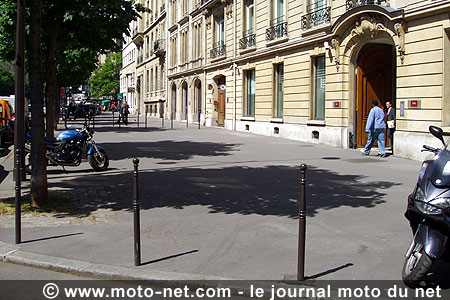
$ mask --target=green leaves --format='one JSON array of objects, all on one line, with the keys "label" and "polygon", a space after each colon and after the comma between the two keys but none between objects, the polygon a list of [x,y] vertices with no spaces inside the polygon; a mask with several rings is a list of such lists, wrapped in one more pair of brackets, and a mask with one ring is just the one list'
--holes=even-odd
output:
[{"label": "green leaves", "polygon": [[113,53],[108,56],[104,64],[100,65],[98,69],[94,73],[90,81],[91,88],[91,92],[92,96],[97,98],[99,97],[106,96],[104,97],[110,96],[115,98],[115,95],[119,92],[120,84],[119,78],[122,61],[122,55],[119,51],[119,53]]}]

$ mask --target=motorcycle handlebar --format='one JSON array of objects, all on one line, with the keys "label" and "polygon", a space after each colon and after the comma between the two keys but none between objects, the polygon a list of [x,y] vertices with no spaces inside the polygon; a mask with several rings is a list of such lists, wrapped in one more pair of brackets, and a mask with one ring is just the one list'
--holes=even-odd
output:
[{"label": "motorcycle handlebar", "polygon": [[424,150],[423,148],[422,152],[425,151],[429,151],[435,153],[436,153],[440,150],[436,148],[435,148],[425,145],[423,145]]}]

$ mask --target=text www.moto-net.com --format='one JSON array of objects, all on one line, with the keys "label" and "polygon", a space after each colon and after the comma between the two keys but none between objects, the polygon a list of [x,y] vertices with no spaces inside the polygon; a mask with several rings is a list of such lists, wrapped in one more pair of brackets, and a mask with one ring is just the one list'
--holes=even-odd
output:
[{"label": "text www.moto-net.com", "polygon": [[62,297],[69,298],[119,298],[123,299],[130,298],[146,298],[161,297],[170,299],[175,298],[181,299],[188,298],[231,298],[231,289],[227,288],[196,288],[191,290],[187,285],[182,288],[165,288],[155,289],[148,287],[139,286],[131,288],[60,288],[54,283],[48,283],[43,288],[43,294],[47,299],[64,298]]}]

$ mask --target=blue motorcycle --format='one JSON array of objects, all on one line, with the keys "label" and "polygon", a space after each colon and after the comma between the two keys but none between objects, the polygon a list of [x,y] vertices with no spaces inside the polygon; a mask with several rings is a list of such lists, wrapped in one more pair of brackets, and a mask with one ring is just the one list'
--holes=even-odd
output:
[{"label": "blue motorcycle", "polygon": [[[45,141],[48,163],[52,165],[58,165],[63,167],[68,166],[79,166],[83,157],[87,157],[90,166],[96,171],[102,171],[107,169],[109,165],[109,159],[108,155],[104,149],[96,144],[93,138],[94,132],[90,130],[88,124],[85,123],[84,128],[79,130],[68,129],[62,131],[51,141]],[[25,168],[28,173],[31,173],[31,135],[26,135],[25,148],[26,153],[25,160]]]}]

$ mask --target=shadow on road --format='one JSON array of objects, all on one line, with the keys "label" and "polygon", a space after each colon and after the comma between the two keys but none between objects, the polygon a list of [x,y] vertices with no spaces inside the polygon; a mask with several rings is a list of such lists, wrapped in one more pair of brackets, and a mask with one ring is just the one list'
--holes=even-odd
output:
[{"label": "shadow on road", "polygon": [[[179,209],[193,205],[200,205],[208,207],[211,213],[237,213],[246,215],[251,214],[283,216],[297,219],[299,194],[300,188],[299,183],[300,171],[298,167],[276,166],[258,167],[254,168],[235,166],[231,167],[209,169],[193,168],[158,170],[139,172],[141,210],[145,210],[157,207],[169,207]],[[307,195],[308,207],[307,214],[312,217],[321,209],[331,209],[345,206],[352,207],[374,207],[385,202],[383,198],[389,188],[398,184],[384,181],[362,182],[363,177],[359,175],[342,175],[328,170],[310,167],[307,172]],[[93,211],[102,208],[131,211],[133,174],[127,172],[119,174],[105,174],[101,176],[96,173],[91,173],[81,176],[74,180],[65,180],[50,184],[66,189],[68,193],[75,192],[81,187],[87,190],[93,190],[102,185],[109,193],[108,199],[92,199],[85,202],[79,202],[80,210],[75,212],[81,216],[89,216]]]}]

